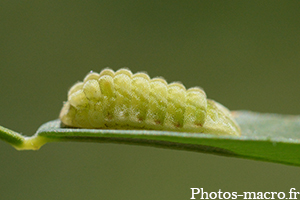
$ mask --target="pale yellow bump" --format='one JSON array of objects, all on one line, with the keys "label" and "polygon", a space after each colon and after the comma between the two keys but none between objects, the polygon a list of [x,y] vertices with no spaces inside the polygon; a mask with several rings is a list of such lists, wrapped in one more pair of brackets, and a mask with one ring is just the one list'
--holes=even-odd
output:
[{"label": "pale yellow bump", "polygon": [[168,96],[170,100],[178,105],[183,106],[185,104],[186,94],[186,90],[184,86],[180,83],[176,82],[174,83],[170,83],[172,84],[168,85],[168,92],[169,96]]},{"label": "pale yellow bump", "polygon": [[126,120],[129,114],[129,113],[128,109],[130,105],[131,95],[131,77],[123,73],[118,73],[120,74],[116,74],[114,78],[114,83],[116,99],[114,114],[117,119],[121,121],[117,122],[121,124],[119,125],[125,125],[127,122],[123,120]]},{"label": "pale yellow bump", "polygon": [[72,126],[73,124],[73,120],[76,113],[76,111],[74,107],[71,107],[70,103],[69,102],[65,102],[59,116],[61,120],[62,120],[65,125]]},{"label": "pale yellow bump", "polygon": [[201,87],[194,87],[190,88],[186,91],[189,92],[195,92],[202,93],[206,98],[206,93],[204,91]]},{"label": "pale yellow bump", "polygon": [[220,110],[226,115],[227,115],[227,116],[232,118],[231,113],[229,109],[223,105],[213,100],[209,100],[215,103],[216,107]]},{"label": "pale yellow bump", "polygon": [[187,103],[188,103],[194,106],[199,107],[204,109],[205,107],[205,110],[207,106],[206,97],[206,93],[202,90],[199,88],[195,87],[187,90]]},{"label": "pale yellow bump", "polygon": [[230,123],[226,123],[229,125],[233,127],[234,129],[235,127],[236,132],[239,134],[241,134],[241,132],[240,128],[234,119],[229,109],[223,105],[213,100],[209,100],[209,101],[214,102],[217,108],[222,112],[230,119],[229,122]]},{"label": "pale yellow bump", "polygon": [[114,95],[114,81],[112,77],[113,76],[107,75],[103,75],[102,77],[101,75],[98,81],[100,86],[101,92],[104,95],[109,97],[113,97]]},{"label": "pale yellow bump", "polygon": [[206,93],[199,88],[195,87],[187,90],[186,95],[186,103],[184,119],[185,123],[185,127],[189,128],[190,127],[199,126],[203,126],[205,122],[207,106]]},{"label": "pale yellow bump", "polygon": [[132,72],[130,70],[122,68],[123,69],[119,69],[119,70],[115,72],[115,76],[119,75],[120,74],[126,75],[131,78],[132,76]]},{"label": "pale yellow bump", "polygon": [[171,83],[168,87],[168,103],[165,124],[169,128],[182,128],[184,123],[185,104],[186,98],[186,92],[185,87],[181,84],[177,82],[173,83]]},{"label": "pale yellow bump", "polygon": [[169,84],[162,78],[157,77],[150,80],[151,83],[156,83],[157,82],[161,83],[166,86]]},{"label": "pale yellow bump", "polygon": [[170,83],[168,86],[168,88],[171,88],[169,89],[174,88],[181,89],[185,91],[187,89],[185,87],[182,83],[178,82],[172,82],[174,83]]},{"label": "pale yellow bump", "polygon": [[83,83],[84,82],[87,82],[89,80],[98,80],[100,76],[98,75],[100,74],[93,72],[89,72],[91,73],[88,73],[84,79]]},{"label": "pale yellow bump", "polygon": [[86,106],[88,103],[88,99],[86,97],[84,92],[82,91],[84,90],[78,90],[78,91],[74,93],[68,97],[68,100],[72,106],[76,107],[74,108],[82,107]]},{"label": "pale yellow bump", "polygon": [[118,74],[113,78],[114,82],[115,89],[122,93],[126,93],[130,92],[130,90],[131,78],[125,74]]},{"label": "pale yellow bump", "polygon": [[[212,133],[220,135],[233,135],[240,136],[241,134],[239,126],[237,125],[235,121],[222,110],[219,109],[220,104],[212,100],[208,99],[207,102],[207,117],[205,123],[206,133]],[[220,108],[223,109],[225,108]]]},{"label": "pale yellow bump", "polygon": [[139,121],[136,123],[138,127],[143,125],[143,123],[139,123],[146,119],[146,116],[149,104],[149,99],[150,85],[148,80],[144,78],[146,76],[133,76],[132,80],[131,81],[131,99],[130,106],[131,108],[130,113],[130,117],[133,118],[133,123],[130,124],[134,125],[135,121]]},{"label": "pale yellow bump", "polygon": [[139,78],[137,77],[145,79],[147,79],[145,80],[150,81],[150,77],[145,73],[139,72],[135,74],[134,73],[133,78]]},{"label": "pale yellow bump", "polygon": [[79,90],[81,90],[83,87],[83,83],[81,82],[77,82],[79,83],[74,84],[70,89],[68,93],[68,96],[72,96],[71,95]]},{"label": "pale yellow bump", "polygon": [[170,83],[172,84],[168,85],[168,97],[170,100],[178,105],[183,106],[185,104],[186,94],[186,90],[184,86],[180,83],[176,82],[174,83]]},{"label": "pale yellow bump", "polygon": [[157,126],[163,127],[164,123],[167,106],[167,97],[168,95],[167,84],[164,80],[159,78],[155,78],[150,81],[150,90],[148,104],[149,104],[148,109],[146,120],[146,123],[150,125],[149,126],[153,128]]},{"label": "pale yellow bump", "polygon": [[162,98],[159,100],[162,100],[167,101],[167,99],[166,98],[168,93],[167,88],[167,84],[165,80],[161,79],[153,79],[150,81],[151,93],[152,93],[156,96]]},{"label": "pale yellow bump", "polygon": [[105,69],[101,71],[99,75],[101,77],[107,75],[113,77],[114,77],[115,73],[113,70],[109,69]]},{"label": "pale yellow bump", "polygon": [[143,95],[144,92],[149,92],[150,89],[149,82],[144,76],[133,76],[132,80],[131,81],[132,87],[133,87],[132,89],[139,95],[137,96]]},{"label": "pale yellow bump", "polygon": [[94,80],[89,80],[86,82],[85,83],[83,87],[83,93],[84,91],[86,98],[87,96],[87,99],[94,101],[99,101],[101,97],[101,93],[100,88],[98,81],[93,79]]}]

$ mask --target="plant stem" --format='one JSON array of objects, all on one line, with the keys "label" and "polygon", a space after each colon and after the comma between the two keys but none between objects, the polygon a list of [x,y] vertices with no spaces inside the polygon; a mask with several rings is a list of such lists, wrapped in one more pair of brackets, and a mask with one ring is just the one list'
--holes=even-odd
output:
[{"label": "plant stem", "polygon": [[34,135],[30,137],[26,137],[12,130],[6,128],[2,126],[0,126],[0,139],[8,143],[18,150],[35,150],[39,149],[42,145],[46,143],[46,138]]}]

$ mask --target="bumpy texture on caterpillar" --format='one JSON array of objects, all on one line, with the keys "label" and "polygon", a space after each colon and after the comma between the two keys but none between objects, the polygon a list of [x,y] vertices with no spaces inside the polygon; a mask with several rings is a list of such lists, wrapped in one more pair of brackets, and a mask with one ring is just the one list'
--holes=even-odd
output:
[{"label": "bumpy texture on caterpillar", "polygon": [[125,69],[121,69],[115,72],[109,69],[104,69],[100,74],[91,72],[85,77],[83,82],[76,83],[68,92],[68,101],[65,102],[60,114],[60,119],[65,126],[83,128],[122,129],[146,129],[175,131],[205,133],[209,133],[217,135],[240,135],[240,129],[233,119],[229,110],[220,104],[212,100],[207,99],[205,93],[202,89],[195,87],[187,90],[181,83],[174,83],[168,84],[164,79],[158,78],[150,79],[148,75],[144,73],[138,73],[134,74],[129,70]]}]

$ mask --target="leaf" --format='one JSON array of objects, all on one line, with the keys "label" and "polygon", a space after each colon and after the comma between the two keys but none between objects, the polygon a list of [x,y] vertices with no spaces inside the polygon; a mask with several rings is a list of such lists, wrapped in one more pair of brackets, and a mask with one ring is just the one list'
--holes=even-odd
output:
[{"label": "leaf", "polygon": [[242,137],[232,136],[218,136],[207,134],[187,133],[177,132],[146,130],[119,130],[97,129],[79,129],[61,128],[60,124],[60,120],[51,121],[42,125],[34,136],[26,138],[23,144],[14,146],[19,149],[37,149],[46,142],[63,141],[79,141],[121,143],[144,145],[174,149],[187,150],[229,156],[260,160],[287,164],[292,165],[300,166],[300,116],[293,116],[274,114],[264,114],[245,111],[235,111],[233,113],[242,130]]}]

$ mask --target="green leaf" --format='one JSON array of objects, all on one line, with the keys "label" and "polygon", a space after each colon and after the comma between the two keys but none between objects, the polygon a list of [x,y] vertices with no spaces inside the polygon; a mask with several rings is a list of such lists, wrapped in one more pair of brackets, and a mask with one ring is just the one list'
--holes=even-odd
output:
[{"label": "green leaf", "polygon": [[233,113],[242,130],[242,137],[232,136],[218,136],[207,134],[188,133],[147,130],[119,130],[97,129],[79,129],[61,128],[60,124],[60,120],[51,121],[41,126],[34,136],[25,138],[21,145],[13,145],[19,149],[37,149],[47,142],[64,141],[79,141],[120,143],[144,145],[174,149],[187,150],[229,156],[268,161],[287,164],[300,166],[300,116],[292,116],[273,114],[264,114],[245,111],[237,111]]}]

